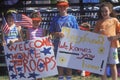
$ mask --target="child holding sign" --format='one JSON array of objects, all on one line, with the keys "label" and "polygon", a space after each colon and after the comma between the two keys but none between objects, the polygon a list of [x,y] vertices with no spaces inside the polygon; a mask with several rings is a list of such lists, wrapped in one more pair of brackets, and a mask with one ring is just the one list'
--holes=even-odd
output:
[{"label": "child holding sign", "polygon": [[[27,32],[27,39],[29,40],[33,40],[37,38],[45,36],[46,31],[42,28],[41,29],[40,24],[42,20],[42,19],[40,15],[40,12],[33,12],[31,15],[31,16],[33,23],[33,27],[28,29]],[[38,79],[36,80],[43,80],[40,78]]]},{"label": "child holding sign", "polygon": [[[66,27],[79,29],[78,28],[78,24],[76,19],[75,16],[71,15],[70,16],[67,12],[67,8],[69,7],[68,1],[66,0],[58,0],[57,3],[57,8],[59,11],[59,15],[58,15],[53,18],[53,22],[52,20],[50,27],[50,31],[49,29],[51,35],[54,37],[54,41],[53,42],[55,55],[57,55],[57,51],[60,38],[64,37],[64,35],[61,30],[62,30],[62,27]],[[62,67],[58,67],[58,69],[59,75],[58,80],[64,80],[64,68]],[[72,80],[71,76],[72,74],[72,69],[66,68],[65,67],[66,73],[67,77],[66,75],[66,80]]]},{"label": "child holding sign", "polygon": [[[115,18],[113,11],[113,5],[109,2],[105,2],[100,5],[99,19],[96,24],[96,26],[94,30],[94,32],[108,36],[108,38],[111,42],[111,43],[108,59],[108,63],[106,64],[109,64],[111,69],[112,75],[112,80],[117,80],[117,74],[118,76],[117,71],[116,63],[117,65],[119,62],[117,48],[120,47],[119,41],[118,40],[120,37],[120,24],[117,18]],[[101,80],[107,80],[106,78],[106,74],[104,74],[103,76],[102,74]]]},{"label": "child holding sign", "polygon": [[42,37],[45,36],[46,30],[45,30],[42,28],[40,26],[42,19],[40,15],[40,12],[33,12],[31,15],[32,20],[33,24],[33,27],[32,28],[28,28],[27,33],[27,39],[32,40],[38,37]]}]

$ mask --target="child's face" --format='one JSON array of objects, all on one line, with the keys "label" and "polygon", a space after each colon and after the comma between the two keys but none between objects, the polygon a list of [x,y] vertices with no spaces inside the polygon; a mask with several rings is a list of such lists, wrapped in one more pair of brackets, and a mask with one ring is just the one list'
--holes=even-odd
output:
[{"label": "child's face", "polygon": [[57,6],[57,7],[61,14],[62,13],[67,12],[67,8],[69,7],[65,6]]},{"label": "child's face", "polygon": [[38,28],[41,22],[42,21],[33,20],[33,28]]},{"label": "child's face", "polygon": [[104,6],[106,7],[102,7],[101,10],[101,14],[104,19],[105,19],[110,17],[110,13],[111,13],[108,7]]},{"label": "child's face", "polygon": [[14,20],[13,16],[9,15],[9,17],[8,15],[6,19],[8,24],[9,25],[10,25],[14,24]]}]

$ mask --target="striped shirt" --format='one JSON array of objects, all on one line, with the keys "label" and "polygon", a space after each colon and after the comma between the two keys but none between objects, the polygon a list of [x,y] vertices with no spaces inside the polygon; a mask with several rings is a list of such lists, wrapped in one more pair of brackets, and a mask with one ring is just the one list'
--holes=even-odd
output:
[{"label": "striped shirt", "polygon": [[43,36],[44,32],[43,34],[44,30],[41,28],[36,28],[38,29],[30,28],[28,29],[29,33],[30,39],[31,40],[35,39],[39,37],[43,37],[44,35]]},{"label": "striped shirt", "polygon": [[15,24],[11,26],[10,29],[9,33],[6,35],[5,34],[5,39],[8,44],[10,40],[19,40],[17,39],[21,36],[19,36],[19,32]]}]

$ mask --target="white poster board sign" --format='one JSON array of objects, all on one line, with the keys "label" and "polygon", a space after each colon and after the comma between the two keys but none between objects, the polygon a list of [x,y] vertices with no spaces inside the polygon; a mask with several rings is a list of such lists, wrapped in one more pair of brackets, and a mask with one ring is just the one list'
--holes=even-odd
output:
[{"label": "white poster board sign", "polygon": [[10,80],[34,80],[38,78],[40,78],[56,75],[58,74],[56,61],[54,56],[53,47],[52,43],[49,41],[48,37],[41,37],[43,38],[38,38],[35,40],[30,40],[28,41],[15,43],[9,46],[4,46],[6,62],[7,64],[9,75]]},{"label": "white poster board sign", "polygon": [[104,74],[105,69],[108,55],[110,44],[110,43],[107,38],[107,37],[102,35],[86,31],[79,30],[75,29],[67,28],[68,27],[63,27],[62,30],[65,35],[60,41],[61,41],[59,45],[57,57],[57,62],[58,66],[66,67],[74,69],[90,71],[91,72],[99,74]]}]

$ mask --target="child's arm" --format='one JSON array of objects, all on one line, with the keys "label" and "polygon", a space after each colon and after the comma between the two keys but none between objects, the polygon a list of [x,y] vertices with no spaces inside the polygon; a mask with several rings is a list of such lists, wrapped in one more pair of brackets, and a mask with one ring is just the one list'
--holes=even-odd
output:
[{"label": "child's arm", "polygon": [[6,45],[6,42],[4,38],[5,35],[2,29],[2,28],[1,26],[1,30],[2,38],[2,44],[3,46]]},{"label": "child's arm", "polygon": [[117,40],[120,38],[120,34],[119,32],[116,36],[112,36],[108,37],[109,42],[110,41]]},{"label": "child's arm", "polygon": [[116,40],[120,39],[120,23],[118,19],[116,18],[114,18],[116,25],[115,23],[116,27],[116,34],[117,35],[113,36],[108,37],[108,39],[111,40],[109,41]]},{"label": "child's arm", "polygon": [[26,40],[29,40],[30,38],[29,32],[27,28],[26,35]]},{"label": "child's arm", "polygon": [[17,26],[19,37],[20,38],[16,41],[15,42],[23,41],[23,33],[21,27],[22,26]]},{"label": "child's arm", "polygon": [[46,36],[47,34],[47,32],[44,28],[43,32],[43,36]]}]

